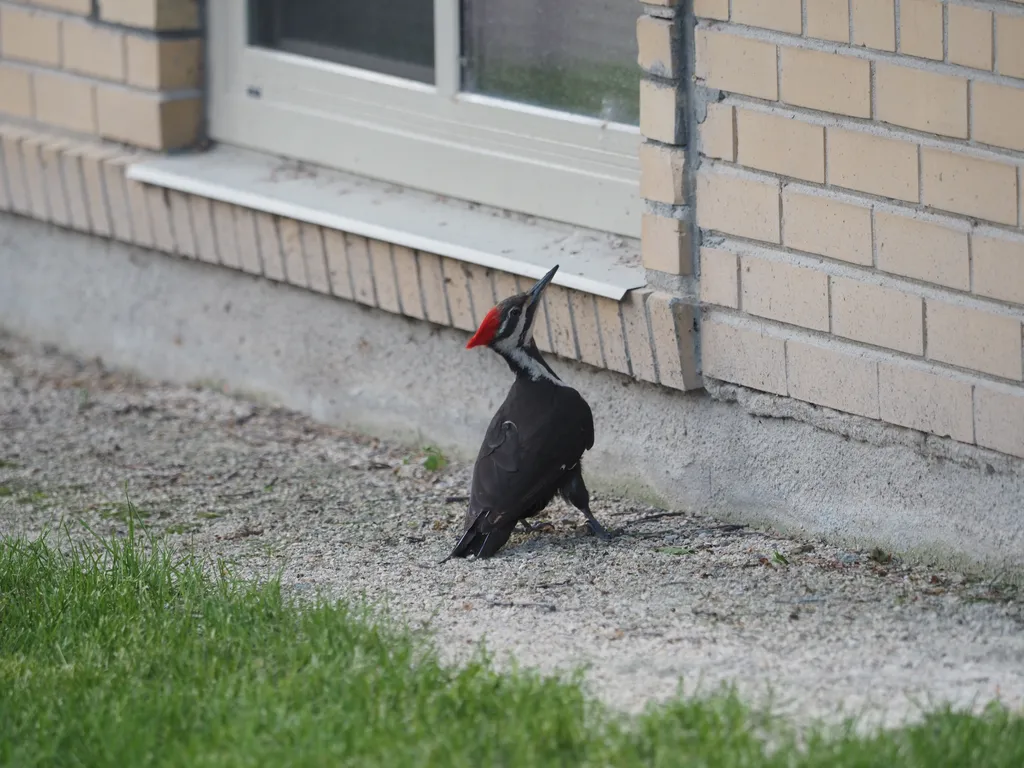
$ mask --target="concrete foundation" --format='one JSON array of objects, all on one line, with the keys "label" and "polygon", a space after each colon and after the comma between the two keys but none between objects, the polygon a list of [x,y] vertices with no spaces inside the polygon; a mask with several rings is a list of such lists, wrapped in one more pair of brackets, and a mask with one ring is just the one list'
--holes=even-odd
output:
[{"label": "concrete foundation", "polygon": [[[154,378],[178,382],[212,382],[307,413],[320,420],[407,442],[437,444],[466,459],[475,455],[484,427],[510,385],[506,364],[488,351],[462,349],[468,335],[239,273],[83,235],[14,216],[0,214],[0,328]],[[633,495],[670,507],[705,511],[727,520],[757,524],[854,546],[876,546],[915,559],[1024,580],[1024,461],[797,402],[709,382],[709,392],[685,394],[637,382],[617,374],[555,360],[552,365],[586,396],[594,411],[598,441],[584,462],[593,487]]]}]

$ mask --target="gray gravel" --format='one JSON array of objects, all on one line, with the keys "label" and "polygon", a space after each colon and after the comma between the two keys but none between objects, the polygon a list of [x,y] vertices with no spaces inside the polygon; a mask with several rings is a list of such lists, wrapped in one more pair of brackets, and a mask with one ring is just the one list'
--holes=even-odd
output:
[{"label": "gray gravel", "polygon": [[771,699],[775,710],[801,721],[861,713],[865,723],[897,723],[941,702],[976,708],[995,697],[1014,707],[1024,707],[1024,607],[1013,587],[891,560],[885,552],[862,553],[726,525],[692,512],[666,512],[635,502],[593,494],[595,515],[619,535],[605,544],[586,534],[581,514],[559,503],[546,513],[554,531],[515,536],[499,556],[487,562],[459,561],[438,565],[458,536],[470,467],[453,463],[439,472],[423,468],[424,453],[324,426],[302,416],[206,387],[186,388],[149,383],[0,334],[0,534],[34,535],[63,517],[85,520],[102,532],[124,531],[124,486],[152,529],[171,544],[224,560],[246,576],[265,576],[281,570],[287,587],[385,602],[392,612],[434,633],[446,658],[461,659],[483,639],[501,664],[511,659],[549,671],[587,665],[587,684],[609,704],[630,712],[674,694],[683,680],[686,691],[706,691],[731,682],[755,704]]}]

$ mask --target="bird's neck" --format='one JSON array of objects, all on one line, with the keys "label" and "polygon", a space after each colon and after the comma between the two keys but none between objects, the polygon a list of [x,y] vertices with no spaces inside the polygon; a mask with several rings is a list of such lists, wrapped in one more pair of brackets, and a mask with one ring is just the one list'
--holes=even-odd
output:
[{"label": "bird's neck", "polygon": [[496,348],[496,352],[501,355],[517,378],[533,381],[546,381],[561,386],[566,386],[543,358],[532,337],[527,345],[513,347],[509,349]]}]

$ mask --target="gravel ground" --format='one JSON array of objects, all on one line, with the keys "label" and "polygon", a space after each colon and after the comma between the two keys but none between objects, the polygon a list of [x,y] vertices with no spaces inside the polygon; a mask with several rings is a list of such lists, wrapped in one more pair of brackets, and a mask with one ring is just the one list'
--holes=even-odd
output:
[{"label": "gravel ground", "polygon": [[34,535],[63,517],[84,520],[102,532],[125,530],[125,487],[153,530],[170,543],[231,563],[238,573],[257,577],[281,571],[289,589],[371,599],[418,626],[429,627],[446,658],[463,658],[483,639],[500,664],[511,660],[546,670],[565,670],[584,663],[592,691],[614,706],[631,712],[679,690],[707,690],[733,682],[745,696],[801,721],[860,713],[866,724],[897,723],[941,702],[978,707],[995,697],[1014,707],[1024,706],[1024,603],[1012,587],[894,561],[885,552],[855,552],[720,523],[699,514],[659,510],[636,502],[593,493],[594,514],[618,535],[606,544],[587,535],[581,515],[559,502],[546,513],[554,531],[516,535],[498,557],[488,561],[456,561],[438,565],[458,537],[471,467],[452,463],[437,471],[423,466],[427,454],[315,423],[303,416],[208,388],[155,385],[0,334],[0,534]]}]

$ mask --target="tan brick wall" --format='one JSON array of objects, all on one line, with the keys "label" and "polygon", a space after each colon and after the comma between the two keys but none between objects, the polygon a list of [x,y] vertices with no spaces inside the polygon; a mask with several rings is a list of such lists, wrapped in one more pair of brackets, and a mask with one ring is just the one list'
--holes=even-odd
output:
[{"label": "tan brick wall", "polygon": [[1024,3],[1001,0],[979,3],[962,0],[797,0],[697,1],[694,59],[699,155],[685,159],[694,174],[697,234],[703,375],[1024,457],[1024,235],[1022,173],[1024,166]]},{"label": "tan brick wall", "polygon": [[189,147],[201,140],[203,129],[203,55],[197,0],[100,0],[95,4],[89,0],[0,0],[0,119],[10,118],[153,150],[168,150]]}]

